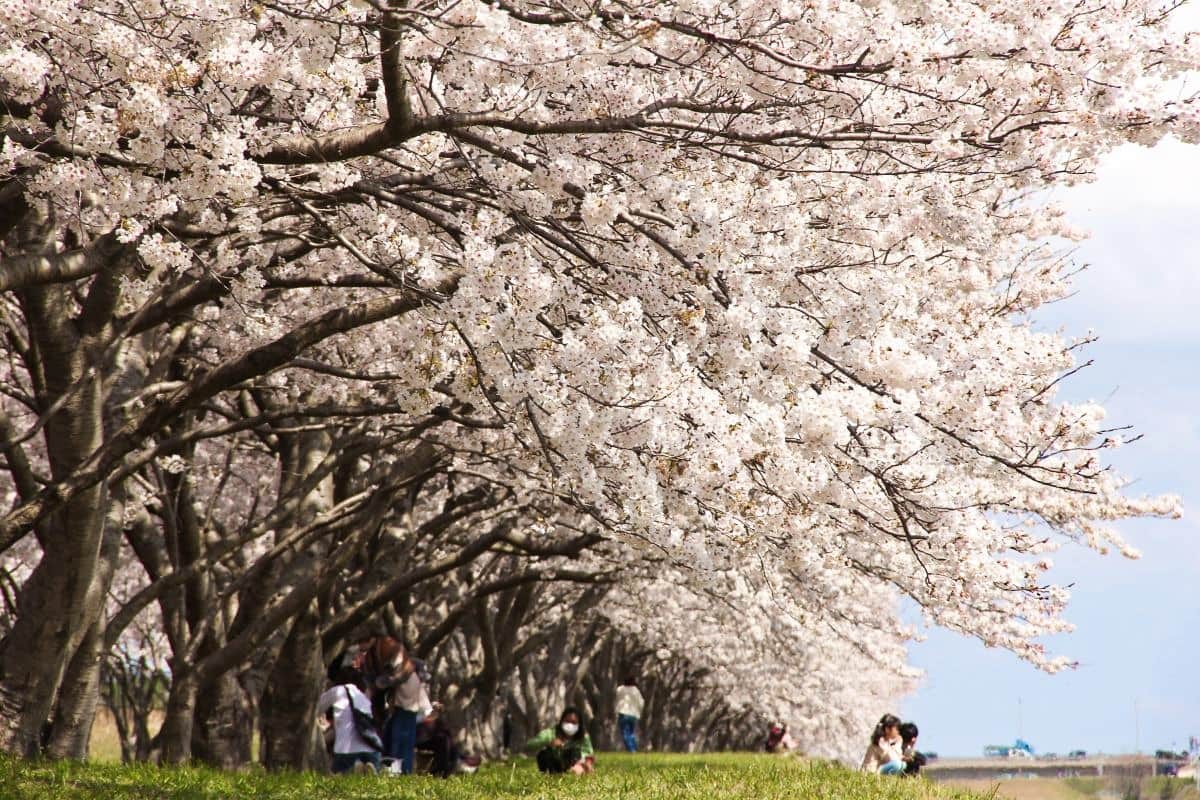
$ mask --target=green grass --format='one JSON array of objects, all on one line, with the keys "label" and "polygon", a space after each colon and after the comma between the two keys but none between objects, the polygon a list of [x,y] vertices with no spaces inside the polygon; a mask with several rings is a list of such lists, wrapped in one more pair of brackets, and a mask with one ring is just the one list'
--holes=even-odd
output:
[{"label": "green grass", "polygon": [[479,798],[526,798],[530,800],[754,800],[801,798],[816,800],[979,800],[983,795],[927,782],[864,775],[829,764],[745,754],[670,755],[648,754],[633,756],[601,753],[595,776],[541,776],[528,759],[505,763],[486,764],[478,773],[448,779],[333,776],[310,774],[266,774],[258,771],[224,772],[200,768],[162,769],[144,765],[125,767],[114,764],[66,762],[26,762],[0,756],[0,799],[5,800],[209,800],[229,798],[260,800],[465,800]]}]

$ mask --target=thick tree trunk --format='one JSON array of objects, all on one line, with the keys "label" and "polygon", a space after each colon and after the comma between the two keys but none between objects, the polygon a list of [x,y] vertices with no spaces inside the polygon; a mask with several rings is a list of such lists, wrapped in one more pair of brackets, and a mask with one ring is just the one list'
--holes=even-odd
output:
[{"label": "thick tree trunk", "polygon": [[[43,730],[54,708],[66,667],[102,613],[105,596],[95,588],[108,499],[102,483],[76,494],[36,527],[43,556],[20,592],[17,617],[7,637],[0,641],[0,750],[30,756],[40,751]],[[62,287],[37,287],[21,293],[20,300],[29,329],[30,344],[27,367],[45,423],[43,434],[52,480],[64,480],[102,444],[104,395],[100,346],[120,292],[116,270],[93,281],[77,317],[74,296]]]},{"label": "thick tree trunk", "polygon": [[[315,595],[305,610],[294,619],[265,686],[260,707],[261,762],[270,770],[287,769],[305,770],[326,766],[324,752],[315,728],[315,712],[319,689],[325,681],[319,604]],[[322,430],[285,437],[280,463],[280,494],[292,491],[311,475],[329,454],[332,443],[330,435]],[[317,577],[328,547],[324,542],[318,542],[295,554],[283,571],[281,583],[295,586]],[[327,476],[304,497],[297,519],[304,520],[331,507],[335,482]]]},{"label": "thick tree trunk", "polygon": [[102,663],[105,656],[105,633],[106,619],[103,608],[117,564],[121,538],[120,528],[124,506],[122,492],[116,492],[110,500],[101,549],[87,605],[100,608],[100,612],[87,630],[65,673],[45,753],[54,758],[85,759],[88,754],[90,736],[99,700]]},{"label": "thick tree trunk", "polygon": [[324,662],[320,639],[319,617],[315,601],[306,612],[295,620],[266,686],[261,706],[261,761],[270,770],[286,769],[307,770],[324,766],[323,751],[315,742],[316,689],[324,683]]},{"label": "thick tree trunk", "polygon": [[22,588],[18,604],[18,616],[9,635],[0,644],[0,750],[32,757],[40,752],[43,729],[51,715],[68,662],[97,621],[104,601],[89,591],[98,557],[103,522],[98,510],[101,492],[87,492],[69,503],[52,524],[63,532],[46,545],[42,559]]},{"label": "thick tree trunk", "polygon": [[204,686],[197,699],[192,737],[192,755],[194,759],[219,768],[232,769],[246,765],[252,759],[252,739],[254,724],[253,705],[233,672],[226,672]]},{"label": "thick tree trunk", "polygon": [[164,721],[159,735],[162,753],[162,762],[169,764],[184,764],[190,762],[197,696],[198,692],[194,677],[188,673],[175,669],[173,673]]},{"label": "thick tree trunk", "polygon": [[91,626],[67,668],[45,751],[51,758],[67,758],[81,760],[87,757],[90,736],[99,699],[99,684],[103,639],[103,625],[98,621]]}]

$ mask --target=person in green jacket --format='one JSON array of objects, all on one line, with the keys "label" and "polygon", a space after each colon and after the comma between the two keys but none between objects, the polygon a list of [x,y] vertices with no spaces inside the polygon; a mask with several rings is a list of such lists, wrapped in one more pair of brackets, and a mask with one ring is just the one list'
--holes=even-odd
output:
[{"label": "person in green jacket", "polygon": [[588,774],[594,771],[595,765],[594,750],[589,736],[585,730],[580,712],[577,708],[567,707],[562,713],[556,726],[545,728],[526,743],[526,750],[537,750],[536,757],[539,770],[548,773],[560,773],[569,772],[579,775]]}]

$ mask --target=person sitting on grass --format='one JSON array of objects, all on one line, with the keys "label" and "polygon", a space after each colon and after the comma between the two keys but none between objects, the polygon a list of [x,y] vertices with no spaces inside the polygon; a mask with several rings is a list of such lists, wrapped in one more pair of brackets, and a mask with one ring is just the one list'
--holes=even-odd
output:
[{"label": "person sitting on grass", "polygon": [[902,775],[905,770],[902,752],[902,741],[899,731],[900,719],[893,714],[885,714],[875,727],[860,769],[865,772],[889,775]]},{"label": "person sitting on grass", "polygon": [[562,713],[556,726],[545,728],[526,743],[526,750],[537,750],[536,758],[539,771],[547,773],[560,773],[569,772],[579,775],[593,773],[595,766],[594,750],[589,736],[584,729],[580,712],[575,707],[567,707]]},{"label": "person sitting on grass", "polygon": [[432,753],[431,774],[445,778],[456,772],[474,772],[481,762],[479,757],[464,754],[455,739],[452,731],[444,718],[442,704],[436,702],[432,704],[433,711],[418,723],[416,737],[416,749]]},{"label": "person sitting on grass", "polygon": [[769,727],[764,749],[767,753],[778,754],[785,754],[795,751],[796,744],[788,729],[788,724],[776,722]]},{"label": "person sitting on grass", "polygon": [[[321,716],[332,709],[334,736],[332,755],[332,773],[342,773],[351,771],[375,773],[380,769],[381,759],[378,737],[375,733],[374,744],[366,739],[360,729],[369,724],[371,713],[371,702],[363,691],[361,675],[352,669],[343,669],[334,675],[333,686],[320,695],[317,705],[317,715]],[[364,722],[356,721],[355,710],[359,712]]]},{"label": "person sitting on grass", "polygon": [[919,732],[917,725],[911,722],[905,722],[898,727],[902,743],[902,756],[905,766],[904,775],[909,776],[919,775],[920,770],[927,762],[925,755],[916,750],[916,744]]}]

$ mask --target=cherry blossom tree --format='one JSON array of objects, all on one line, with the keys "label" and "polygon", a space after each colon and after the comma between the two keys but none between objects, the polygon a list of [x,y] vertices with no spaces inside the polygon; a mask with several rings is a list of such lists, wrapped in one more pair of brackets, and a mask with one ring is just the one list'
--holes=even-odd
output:
[{"label": "cherry blossom tree", "polygon": [[[785,597],[787,613],[833,621],[856,647],[878,633],[895,646],[894,593],[919,603],[927,618],[1054,670],[1067,663],[1042,651],[1036,637],[1064,629],[1065,589],[1045,584],[1048,554],[1065,540],[1132,553],[1112,527],[1127,516],[1176,514],[1173,498],[1133,498],[1101,458],[1124,434],[1104,429],[1102,408],[1059,402],[1055,393],[1080,344],[1034,327],[1035,310],[1069,292],[1069,263],[1051,242],[1073,235],[1041,190],[1087,178],[1099,157],[1117,144],[1198,135],[1194,104],[1162,100],[1164,86],[1198,62],[1197,41],[1170,28],[1171,2],[1012,4],[919,2],[558,0],[306,2],[8,0],[0,17],[0,222],[4,384],[0,428],[12,506],[0,519],[0,550],[35,543],[41,558],[10,596],[16,611],[0,648],[0,749],[34,754],[48,719],[66,719],[52,753],[75,753],[111,634],[104,602],[125,539],[141,532],[149,602],[167,597],[163,625],[181,634],[172,691],[184,712],[206,676],[216,679],[263,651],[311,658],[427,575],[342,597],[342,623],[321,611],[376,531],[365,524],[412,490],[413,528],[449,513],[441,534],[501,514],[495,541],[447,538],[419,554],[451,571],[544,519],[573,519],[545,537],[604,536],[637,564],[654,557],[684,570],[691,599],[741,576],[746,594]],[[862,718],[862,697],[886,697],[895,684],[834,692],[810,730]],[[174,758],[188,757],[189,713],[178,713]],[[405,469],[417,455],[438,464],[435,481]],[[145,528],[132,523],[144,499],[160,504]],[[231,477],[255,447],[264,469]],[[215,561],[230,583],[205,587]]]}]

